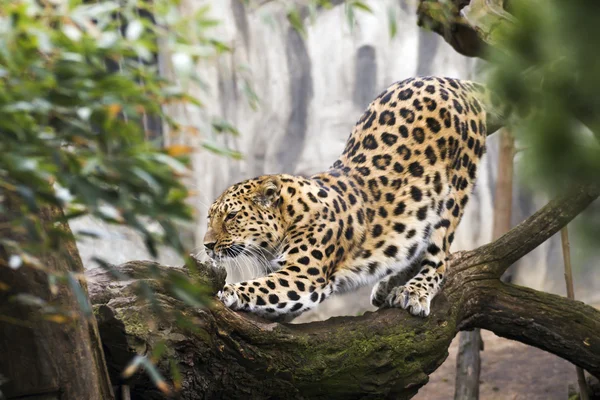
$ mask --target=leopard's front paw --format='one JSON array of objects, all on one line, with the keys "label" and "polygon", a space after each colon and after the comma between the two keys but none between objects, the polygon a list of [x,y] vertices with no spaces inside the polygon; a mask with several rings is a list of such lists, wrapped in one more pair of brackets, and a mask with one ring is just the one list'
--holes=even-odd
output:
[{"label": "leopard's front paw", "polygon": [[425,290],[424,288],[415,286],[414,284],[408,283],[406,285],[393,288],[388,295],[386,299],[386,305],[390,307],[396,307],[408,310],[412,315],[426,317],[430,314],[430,306],[432,295]]},{"label": "leopard's front paw", "polygon": [[217,298],[222,302],[229,308],[236,310],[240,309],[243,305],[241,299],[236,290],[235,286],[231,284],[226,284],[221,291],[217,292]]}]

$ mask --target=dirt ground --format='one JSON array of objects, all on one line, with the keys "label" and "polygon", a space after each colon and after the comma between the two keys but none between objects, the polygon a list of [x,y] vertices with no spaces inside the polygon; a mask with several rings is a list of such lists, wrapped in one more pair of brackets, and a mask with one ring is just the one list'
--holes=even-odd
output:
[{"label": "dirt ground", "polygon": [[[524,344],[499,337],[488,331],[481,331],[484,344],[482,355],[480,400],[567,400],[567,384],[576,382],[575,366],[551,354]],[[414,399],[419,400],[445,400],[452,399],[454,395],[455,365],[458,346],[458,335],[454,340],[449,350],[449,357],[441,367],[430,376],[430,382],[422,388]]]}]

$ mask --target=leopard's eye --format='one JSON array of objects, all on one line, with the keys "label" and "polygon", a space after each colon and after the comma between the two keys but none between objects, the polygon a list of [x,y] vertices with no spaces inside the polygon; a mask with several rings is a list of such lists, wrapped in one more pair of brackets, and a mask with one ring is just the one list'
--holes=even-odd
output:
[{"label": "leopard's eye", "polygon": [[234,218],[238,213],[238,211],[236,211],[228,213],[225,219],[225,221],[228,221]]}]

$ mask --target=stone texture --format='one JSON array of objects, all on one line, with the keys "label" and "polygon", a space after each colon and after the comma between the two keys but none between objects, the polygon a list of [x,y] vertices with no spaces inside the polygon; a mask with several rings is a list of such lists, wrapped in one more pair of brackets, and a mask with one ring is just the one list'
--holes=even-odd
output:
[{"label": "stone texture", "polygon": [[[209,87],[206,95],[190,82],[181,82],[206,102],[204,110],[174,106],[168,110],[173,117],[198,128],[202,135],[178,136],[166,133],[165,142],[188,144],[199,148],[193,159],[194,174],[187,183],[198,194],[192,201],[198,212],[196,224],[189,236],[201,253],[207,207],[231,183],[263,174],[285,172],[308,175],[328,168],[340,153],[353,126],[369,100],[392,82],[416,75],[439,75],[476,80],[482,62],[460,56],[437,35],[419,28],[413,2],[406,0],[368,0],[374,14],[358,13],[355,26],[349,27],[342,6],[318,11],[312,23],[308,22],[305,38],[291,30],[285,18],[285,8],[276,1],[260,7],[244,6],[240,0],[181,1],[181,8],[190,12],[210,2],[214,17],[222,21],[214,35],[232,47],[234,52],[198,65],[198,71]],[[457,234],[453,250],[474,248],[491,240],[492,209],[498,145],[493,135],[488,141],[488,151],[481,166],[475,190]],[[559,237],[554,237],[517,263],[516,283],[560,294],[565,294]],[[89,268],[92,255],[101,255],[114,263],[147,258],[142,242],[131,232],[87,220],[74,222],[75,228],[91,226],[107,233],[104,239],[78,244],[85,264]],[[571,240],[577,297],[588,302],[600,302],[600,274],[594,274],[593,264],[598,262],[598,251],[585,251],[581,235],[571,228]],[[318,314],[302,318],[325,318],[330,315],[357,314],[368,308],[368,287],[358,294],[340,296],[324,303]],[[528,190],[520,179],[516,179],[517,187],[514,192],[513,225],[518,223],[546,203],[547,198]],[[200,149],[202,140],[210,140],[243,153],[244,159],[240,161],[224,158]],[[239,137],[211,134],[209,121],[216,116],[228,119],[241,131]],[[258,266],[231,265],[230,280],[242,280],[261,272]],[[250,106],[244,88],[248,80],[261,100],[257,111]],[[397,19],[398,35],[390,39],[386,13],[393,8]],[[517,155],[516,175],[521,176],[527,156],[526,149]],[[160,59],[161,71],[170,74],[168,49],[163,49]],[[161,255],[161,263],[176,264],[181,260],[176,254],[166,252]]]}]

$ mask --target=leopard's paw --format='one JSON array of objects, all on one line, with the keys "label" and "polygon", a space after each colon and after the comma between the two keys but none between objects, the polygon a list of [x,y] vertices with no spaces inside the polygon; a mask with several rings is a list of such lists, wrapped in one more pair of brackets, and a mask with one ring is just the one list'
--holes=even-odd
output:
[{"label": "leopard's paw", "polygon": [[241,299],[236,290],[235,286],[231,284],[226,284],[221,291],[217,292],[217,297],[220,301],[224,303],[225,306],[234,310],[240,309],[243,305]]},{"label": "leopard's paw", "polygon": [[424,288],[418,287],[408,282],[406,285],[393,288],[388,295],[385,302],[387,306],[401,308],[408,310],[412,315],[426,317],[430,314],[430,305],[432,297]]},{"label": "leopard's paw", "polygon": [[387,297],[390,292],[387,280],[382,280],[376,284],[373,288],[371,293],[370,300],[372,305],[379,308],[384,307]]}]

